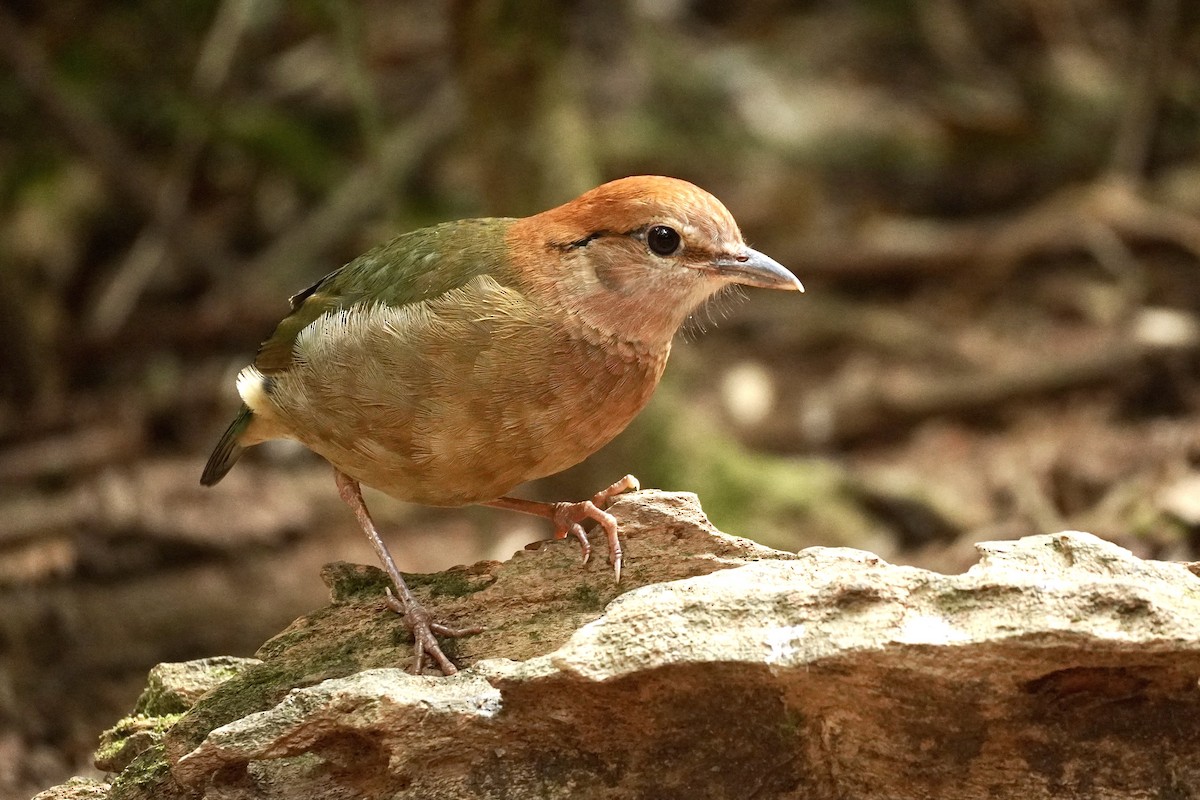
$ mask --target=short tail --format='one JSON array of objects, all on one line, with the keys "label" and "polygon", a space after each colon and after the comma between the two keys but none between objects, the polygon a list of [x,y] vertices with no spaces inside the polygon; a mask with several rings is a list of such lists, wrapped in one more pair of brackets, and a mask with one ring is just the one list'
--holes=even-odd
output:
[{"label": "short tail", "polygon": [[238,440],[253,420],[253,413],[245,404],[222,436],[207,462],[200,481],[203,486],[212,486],[219,482],[235,464],[246,448],[240,444]]}]

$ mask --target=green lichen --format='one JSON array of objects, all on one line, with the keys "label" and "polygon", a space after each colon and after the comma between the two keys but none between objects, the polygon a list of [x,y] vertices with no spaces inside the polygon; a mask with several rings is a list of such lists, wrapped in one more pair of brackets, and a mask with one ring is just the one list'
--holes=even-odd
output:
[{"label": "green lichen", "polygon": [[[114,734],[108,756],[132,758],[120,775],[120,791],[129,797],[177,796],[179,792],[162,757],[164,752],[179,753],[193,750],[215,728],[278,704],[290,690],[378,666],[393,666],[404,661],[411,652],[411,636],[391,613],[363,613],[363,605],[378,606],[386,583],[381,572],[372,568],[335,565],[324,573],[333,593],[344,600],[313,612],[262,646],[257,655],[261,659],[239,669],[222,666],[211,674],[202,673],[219,685],[198,698],[186,713],[165,719],[151,738],[143,735],[136,758],[120,752],[122,734],[147,723],[130,718]],[[483,587],[464,571],[446,576],[414,576],[413,584],[422,594],[461,596]],[[451,640],[442,645],[448,656],[455,656],[455,643]],[[159,703],[159,695],[151,691],[147,705]]]},{"label": "green lichen", "polygon": [[[324,566],[321,577],[330,589],[333,601],[339,603],[376,601],[388,591],[391,584],[385,573],[376,567],[337,562]],[[452,569],[441,573],[427,574],[404,573],[403,577],[409,588],[415,591],[425,590],[430,598],[466,596],[489,586],[490,580],[473,580],[471,575],[461,569]]]},{"label": "green lichen", "polygon": [[[194,748],[214,728],[275,705],[293,688],[312,685],[326,679],[342,677],[373,666],[395,663],[398,659],[391,638],[397,626],[382,623],[349,631],[335,638],[313,632],[327,629],[328,619],[322,626],[322,618],[334,612],[327,608],[310,615],[306,628],[289,632],[284,643],[277,637],[258,651],[264,662],[248,668],[199,700],[193,709],[181,719],[171,733],[172,739],[181,741],[183,747]],[[374,654],[366,659],[363,654]]]},{"label": "green lichen", "polygon": [[979,606],[980,600],[977,590],[971,589],[964,589],[950,588],[935,592],[931,598],[935,605],[948,616],[952,617],[962,612],[971,610]]},{"label": "green lichen", "polygon": [[126,800],[130,798],[138,798],[167,796],[167,792],[162,789],[171,779],[169,764],[166,759],[163,745],[161,743],[147,749],[134,759],[114,780],[109,800]]},{"label": "green lichen", "polygon": [[570,601],[576,605],[580,611],[598,611],[603,609],[605,605],[605,601],[598,590],[586,583],[580,583],[572,592],[569,596]]},{"label": "green lichen", "polygon": [[342,562],[334,562],[324,566],[321,572],[321,578],[329,588],[333,602],[338,603],[373,600],[385,593],[390,583],[385,573],[376,567]]},{"label": "green lichen", "polygon": [[265,661],[271,660],[279,654],[290,649],[311,636],[311,632],[302,629],[298,630],[286,630],[274,636],[260,646],[256,653],[257,657]]},{"label": "green lichen", "polygon": [[937,589],[930,596],[931,600],[947,618],[953,618],[977,611],[981,609],[992,608],[1005,602],[1007,598],[1017,598],[1023,594],[1023,590],[1018,586],[995,585],[985,585],[963,588],[950,587]]},{"label": "green lichen", "polygon": [[403,574],[404,579],[412,590],[427,589],[430,598],[447,597],[461,597],[469,595],[490,585],[490,581],[486,582],[473,582],[465,572],[452,569],[441,573],[425,574]]},{"label": "green lichen", "polygon": [[245,671],[199,701],[194,708],[179,721],[172,732],[172,737],[186,740],[193,747],[215,728],[249,714],[269,707],[285,694],[300,670],[293,668],[285,668],[272,664],[264,664]]},{"label": "green lichen", "polygon": [[119,772],[127,766],[139,755],[152,747],[161,743],[167,731],[181,718],[182,714],[169,714],[161,716],[147,716],[143,714],[133,714],[122,719],[100,735],[100,744],[94,755],[94,762],[99,768],[112,772]]},{"label": "green lichen", "polygon": [[200,696],[240,673],[250,664],[251,660],[232,657],[217,657],[186,662],[158,664],[149,672],[146,686],[135,705],[135,713],[150,717],[182,713],[189,709]]},{"label": "green lichen", "polygon": [[135,713],[146,716],[157,716],[183,713],[189,707],[186,701],[172,690],[166,687],[152,676],[135,705]]}]

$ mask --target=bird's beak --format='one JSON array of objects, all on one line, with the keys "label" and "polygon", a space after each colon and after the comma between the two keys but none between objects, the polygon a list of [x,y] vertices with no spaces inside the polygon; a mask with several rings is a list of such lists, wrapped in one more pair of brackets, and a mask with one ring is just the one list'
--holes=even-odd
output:
[{"label": "bird's beak", "polygon": [[717,273],[727,278],[730,282],[755,287],[785,290],[804,291],[803,285],[791,272],[774,260],[762,253],[745,246],[738,255],[720,257],[713,263]]}]

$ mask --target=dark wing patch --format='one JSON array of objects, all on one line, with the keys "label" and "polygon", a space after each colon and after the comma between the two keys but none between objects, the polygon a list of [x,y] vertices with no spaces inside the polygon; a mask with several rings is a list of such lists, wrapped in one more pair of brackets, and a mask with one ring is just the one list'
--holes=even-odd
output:
[{"label": "dark wing patch", "polygon": [[282,320],[270,338],[260,345],[254,364],[265,376],[284,371],[294,364],[294,344],[301,331],[328,311],[338,308],[342,304],[334,297],[315,291],[324,280],[294,297],[293,301],[300,300],[293,307],[294,311]]},{"label": "dark wing patch", "polygon": [[292,310],[294,311],[300,307],[305,301],[315,293],[324,285],[332,280],[347,267],[343,266],[327,274],[310,286],[294,295],[289,298],[289,302]]}]

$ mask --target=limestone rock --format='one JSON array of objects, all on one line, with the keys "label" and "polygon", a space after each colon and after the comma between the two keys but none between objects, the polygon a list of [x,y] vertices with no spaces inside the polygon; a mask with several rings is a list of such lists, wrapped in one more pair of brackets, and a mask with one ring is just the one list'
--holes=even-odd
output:
[{"label": "limestone rock", "polygon": [[146,688],[139,698],[135,707],[135,713],[151,716],[159,716],[182,713],[190,709],[201,696],[249,667],[261,663],[255,659],[222,656],[183,662],[157,664],[149,673]]},{"label": "limestone rock", "polygon": [[1146,561],[1089,534],[1070,532],[979,545],[981,560],[964,574],[950,576],[886,563],[869,553],[829,547],[781,554],[712,530],[692,496],[644,492],[622,499],[613,509],[623,525],[628,561],[623,583],[615,587],[602,563],[581,570],[573,542],[557,542],[502,563],[483,564],[413,581],[423,598],[448,622],[485,624],[487,633],[459,641],[452,657],[466,668],[454,678],[407,675],[407,644],[378,601],[382,584],[374,570],[345,567],[327,572],[338,601],[300,620],[259,650],[261,660],[202,697],[166,734],[161,746],[144,753],[117,778],[111,798],[543,798],[1136,798],[1200,796],[1200,579],[1183,564]]},{"label": "limestone rock", "polygon": [[62,784],[37,794],[32,800],[105,800],[108,796],[111,788],[108,784],[88,778],[75,777]]},{"label": "limestone rock", "polygon": [[261,663],[255,659],[228,657],[216,657],[184,662],[157,664],[149,673],[146,688],[138,699],[133,713],[102,734],[93,762],[98,769],[110,772],[119,772],[129,765],[138,755],[160,744],[167,730],[207,692],[235,676],[248,667]]}]

